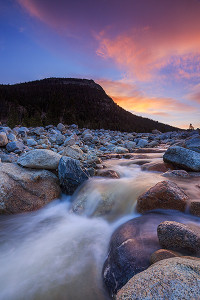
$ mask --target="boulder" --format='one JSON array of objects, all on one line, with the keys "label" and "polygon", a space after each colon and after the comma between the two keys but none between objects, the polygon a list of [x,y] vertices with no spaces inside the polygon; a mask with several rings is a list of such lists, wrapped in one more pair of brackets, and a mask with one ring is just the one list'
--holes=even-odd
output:
[{"label": "boulder", "polygon": [[185,225],[181,223],[173,221],[165,221],[160,224],[157,229],[158,237],[160,245],[164,248],[173,250],[178,251],[182,251],[192,253],[200,253],[200,227],[199,227],[192,225]]},{"label": "boulder", "polygon": [[155,299],[200,299],[200,261],[196,260],[179,257],[180,258],[172,258],[158,262],[146,270],[130,279],[128,283],[119,291],[116,297],[116,300],[131,300],[140,299],[144,300]]},{"label": "boulder", "polygon": [[48,171],[44,170],[29,170],[22,168],[16,164],[8,163],[0,163],[0,212],[4,214],[13,214],[32,211],[36,210],[42,207],[54,199],[59,197],[60,193],[60,189],[57,177],[52,173]]},{"label": "boulder", "polygon": [[150,263],[153,264],[157,262],[162,260],[167,259],[174,257],[178,257],[182,256],[178,253],[174,251],[165,249],[160,249],[156,251],[151,255],[150,259]]},{"label": "boulder", "polygon": [[176,166],[184,169],[190,171],[200,171],[200,153],[188,149],[182,148],[184,147],[174,146],[176,147],[172,147],[168,148],[163,157],[164,162],[172,163],[172,164]]},{"label": "boulder", "polygon": [[74,159],[83,160],[84,157],[83,156],[84,154],[82,150],[77,146],[66,146],[63,151],[62,154],[64,156],[70,157],[70,158]]},{"label": "boulder", "polygon": [[20,165],[24,167],[38,169],[46,169],[53,170],[57,169],[61,156],[58,154],[50,150],[42,149],[34,149],[36,150],[32,150],[20,156],[17,162]]},{"label": "boulder", "polygon": [[181,211],[185,211],[186,205],[189,198],[188,197],[182,189],[177,186],[178,185],[173,182],[169,181],[163,181],[158,183],[140,196],[137,201],[137,211],[141,213],[143,213],[150,210],[157,209],[173,209]]},{"label": "boulder", "polygon": [[72,195],[77,188],[79,186],[85,181],[89,178],[89,177],[85,170],[81,168],[80,163],[78,160],[73,159],[69,157],[63,156],[60,160],[58,168],[58,173],[61,187],[63,192],[67,194]]},{"label": "boulder", "polygon": [[0,132],[0,147],[6,146],[8,144],[8,140],[7,136],[5,132]]}]

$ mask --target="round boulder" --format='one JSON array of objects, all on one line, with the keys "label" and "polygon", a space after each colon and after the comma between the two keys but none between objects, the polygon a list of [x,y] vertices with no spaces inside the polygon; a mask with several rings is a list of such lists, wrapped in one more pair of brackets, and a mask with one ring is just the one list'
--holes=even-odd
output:
[{"label": "round boulder", "polygon": [[177,186],[178,185],[173,182],[169,181],[163,181],[158,183],[153,187],[139,197],[137,201],[137,211],[141,213],[143,213],[150,210],[157,209],[173,209],[181,211],[185,211],[186,205],[189,198],[188,197],[182,189]]}]

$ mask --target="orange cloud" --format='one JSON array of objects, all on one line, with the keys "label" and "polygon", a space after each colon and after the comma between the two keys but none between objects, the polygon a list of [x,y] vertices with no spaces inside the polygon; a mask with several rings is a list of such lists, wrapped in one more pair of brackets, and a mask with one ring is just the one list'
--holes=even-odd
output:
[{"label": "orange cloud", "polygon": [[149,113],[149,114],[165,116],[170,113],[179,111],[180,112],[194,111],[195,108],[187,104],[181,102],[175,99],[166,97],[149,97],[143,92],[135,85],[124,81],[123,80],[119,81],[113,81],[103,79],[105,80],[98,80],[98,83],[103,86],[103,87],[116,103],[127,110],[132,111],[136,113]]}]

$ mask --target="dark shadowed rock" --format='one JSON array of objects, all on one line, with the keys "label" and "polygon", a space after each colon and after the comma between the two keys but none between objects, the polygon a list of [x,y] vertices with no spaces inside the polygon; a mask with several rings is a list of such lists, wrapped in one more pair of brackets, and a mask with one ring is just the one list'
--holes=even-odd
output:
[{"label": "dark shadowed rock", "polygon": [[174,165],[178,167],[182,168],[186,170],[193,171],[200,171],[200,153],[187,149],[183,148],[183,147],[176,146],[174,147],[170,147],[165,153],[163,157],[164,162],[172,163]]},{"label": "dark shadowed rock", "polygon": [[58,167],[58,173],[61,186],[63,192],[67,194],[72,195],[77,188],[79,186],[86,180],[89,178],[89,177],[85,170],[82,169],[78,160],[73,159],[69,157],[63,156],[60,160]]},{"label": "dark shadowed rock", "polygon": [[183,190],[178,187],[174,182],[167,181],[163,181],[158,183],[153,187],[139,197],[137,201],[137,211],[141,213],[143,213],[150,210],[157,209],[173,209],[181,211],[185,211],[186,206],[188,198],[188,197]]},{"label": "dark shadowed rock", "polygon": [[9,163],[0,163],[0,213],[7,214],[12,214],[25,212],[37,210],[53,200],[54,199],[59,197],[60,193],[60,189],[57,177],[52,173],[48,171],[44,170],[40,171],[24,169],[19,166],[15,164]]},{"label": "dark shadowed rock", "polygon": [[119,291],[116,297],[116,300],[134,300],[167,299],[200,299],[200,261],[191,259],[181,258],[172,258],[158,262],[143,272],[137,275],[130,279],[128,283]]},{"label": "dark shadowed rock", "polygon": [[200,227],[199,227],[192,225],[185,225],[181,223],[168,221],[165,221],[158,226],[157,231],[160,245],[164,248],[173,250],[182,251],[188,251],[192,253],[199,253],[200,251]]}]

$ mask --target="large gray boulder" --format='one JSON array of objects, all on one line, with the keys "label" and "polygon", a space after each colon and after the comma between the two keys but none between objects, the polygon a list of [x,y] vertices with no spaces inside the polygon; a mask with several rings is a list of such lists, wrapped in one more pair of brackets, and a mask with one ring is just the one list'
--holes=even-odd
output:
[{"label": "large gray boulder", "polygon": [[44,170],[30,170],[22,168],[16,164],[8,163],[0,163],[0,213],[7,214],[12,214],[25,212],[32,211],[36,210],[42,207],[46,204],[59,197],[60,193],[60,188],[58,182],[58,178],[52,173],[48,171]]},{"label": "large gray boulder", "polygon": [[87,172],[83,169],[82,169],[79,161],[71,158],[69,157],[63,156],[60,160],[58,168],[58,173],[61,186],[63,192],[67,194],[72,195],[77,188],[79,186],[90,177],[88,176]]},{"label": "large gray boulder", "polygon": [[186,170],[193,171],[200,171],[200,153],[187,149],[178,146],[174,146],[169,148],[168,149],[165,153],[163,157],[164,162],[172,163],[174,165],[178,167],[182,168]]},{"label": "large gray boulder", "polygon": [[181,258],[169,258],[169,259],[158,262],[146,270],[139,274],[131,278],[128,282],[118,293],[115,300],[133,300],[138,299],[138,300],[161,299],[169,299],[173,300],[182,299],[200,299],[200,260]]},{"label": "large gray boulder", "polygon": [[50,150],[42,149],[36,149],[28,152],[19,157],[17,163],[22,166],[25,167],[37,169],[46,169],[53,170],[57,169],[61,156],[58,154]]}]

